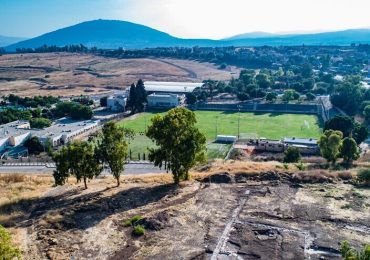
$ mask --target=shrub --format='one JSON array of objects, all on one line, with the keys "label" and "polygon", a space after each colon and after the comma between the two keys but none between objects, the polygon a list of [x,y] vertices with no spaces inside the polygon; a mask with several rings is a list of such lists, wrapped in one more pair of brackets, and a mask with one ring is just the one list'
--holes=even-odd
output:
[{"label": "shrub", "polygon": [[301,155],[298,148],[294,147],[288,147],[286,151],[284,153],[284,163],[295,163],[300,161],[301,159]]},{"label": "shrub", "polygon": [[306,166],[301,162],[297,164],[294,165],[301,171],[304,171],[306,168]]},{"label": "shrub", "polygon": [[145,234],[145,228],[141,225],[137,225],[135,226],[134,226],[133,230],[133,234],[137,236],[140,236]]},{"label": "shrub", "polygon": [[123,223],[123,226],[126,227],[132,226],[138,221],[142,219],[143,217],[139,215],[136,215],[134,216],[128,220]]},{"label": "shrub", "polygon": [[11,243],[11,237],[9,233],[5,228],[0,225],[0,259],[19,259],[21,258],[20,251],[17,247],[14,247]]},{"label": "shrub", "polygon": [[348,241],[344,241],[341,243],[340,252],[344,260],[361,260],[370,259],[370,245],[368,244],[366,244],[364,245],[362,250],[357,250],[350,245]]},{"label": "shrub", "polygon": [[358,180],[363,183],[369,186],[370,186],[370,169],[361,169],[358,173]]}]

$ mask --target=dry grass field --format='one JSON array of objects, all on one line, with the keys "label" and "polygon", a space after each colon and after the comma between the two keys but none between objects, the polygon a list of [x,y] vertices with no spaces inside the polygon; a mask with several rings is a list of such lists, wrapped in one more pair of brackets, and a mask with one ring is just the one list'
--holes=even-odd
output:
[{"label": "dry grass field", "polygon": [[207,79],[224,80],[228,80],[233,76],[237,76],[240,70],[234,67],[230,67],[224,70],[220,70],[217,66],[209,63],[200,63],[195,61],[168,59],[122,59],[106,58],[98,56],[68,53],[46,53],[44,54],[13,54],[0,56],[0,91],[1,95],[7,95],[11,93],[23,96],[43,95],[64,96],[96,94],[107,92],[113,89],[124,89],[132,83],[137,81],[138,79],[160,81],[181,81],[198,82]]},{"label": "dry grass field", "polygon": [[[370,189],[355,186],[344,180],[351,177],[349,172],[345,174],[319,170],[297,172],[296,166],[292,165],[287,170],[278,162],[262,163],[218,160],[211,164],[200,166],[192,172],[193,179],[174,187],[170,173],[140,176],[123,176],[121,185],[118,189],[112,176],[90,181],[88,190],[71,178],[64,187],[52,187],[52,177],[37,175],[0,175],[1,196],[0,207],[0,223],[11,231],[15,243],[22,249],[23,259],[209,259],[212,255],[222,259],[232,255],[240,259],[340,259],[338,252],[338,243],[346,239],[358,248],[363,243],[370,243]],[[132,235],[133,227],[124,225],[131,217],[141,215],[140,223],[145,227],[145,234],[141,236]]]}]

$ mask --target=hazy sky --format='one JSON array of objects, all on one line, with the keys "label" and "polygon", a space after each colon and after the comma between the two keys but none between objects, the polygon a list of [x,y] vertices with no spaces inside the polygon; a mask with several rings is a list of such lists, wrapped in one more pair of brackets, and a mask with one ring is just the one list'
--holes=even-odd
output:
[{"label": "hazy sky", "polygon": [[370,28],[370,0],[0,0],[0,35],[32,37],[57,29],[84,21],[98,19],[111,19],[124,20],[144,24],[180,37],[191,38],[212,38],[216,39],[247,32],[255,31],[278,32],[317,31],[337,30],[351,28]]}]

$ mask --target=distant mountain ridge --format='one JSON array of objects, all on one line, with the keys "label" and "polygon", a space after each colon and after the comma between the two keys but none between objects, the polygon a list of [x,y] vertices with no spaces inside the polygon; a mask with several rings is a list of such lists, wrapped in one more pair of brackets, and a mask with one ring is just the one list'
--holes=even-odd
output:
[{"label": "distant mountain ridge", "polygon": [[121,47],[128,49],[137,49],[159,47],[190,47],[194,46],[209,47],[236,46],[256,46],[269,45],[273,46],[286,45],[348,45],[352,43],[370,43],[370,29],[354,29],[334,32],[330,32],[309,34],[273,34],[262,32],[255,32],[237,35],[223,40],[195,39],[182,39],[146,26],[129,22],[116,20],[94,20],[81,23],[41,35],[37,37],[12,44],[6,47],[6,51],[14,51],[18,48],[36,48],[45,44],[49,46],[55,45],[60,46],[75,44],[82,44],[88,47],[96,47],[106,49],[114,49]]},{"label": "distant mountain ridge", "polygon": [[12,44],[25,40],[27,38],[17,37],[13,37],[0,35],[0,47],[5,47]]}]

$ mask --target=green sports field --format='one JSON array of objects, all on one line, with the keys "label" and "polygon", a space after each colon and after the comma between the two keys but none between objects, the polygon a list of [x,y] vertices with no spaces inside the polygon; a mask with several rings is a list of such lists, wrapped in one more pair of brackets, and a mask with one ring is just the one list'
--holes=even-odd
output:
[{"label": "green sports field", "polygon": [[[239,130],[241,136],[255,136],[273,139],[279,139],[287,137],[318,138],[321,131],[317,117],[313,115],[288,114],[255,113],[212,111],[195,111],[197,119],[197,126],[205,135],[209,143],[215,140],[216,135],[238,135],[238,124]],[[144,113],[125,119],[119,123],[120,125],[134,130],[137,134],[134,140],[130,143],[130,148],[135,159],[138,152],[146,152],[146,148],[153,145],[150,140],[140,133],[145,132],[145,126],[150,125],[150,120],[156,113]],[[223,149],[219,147],[213,150],[213,146],[209,145],[209,157],[213,158],[224,155]],[[159,113],[163,115],[164,113]]]}]

